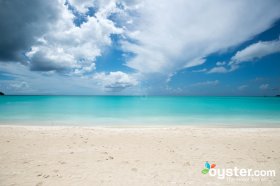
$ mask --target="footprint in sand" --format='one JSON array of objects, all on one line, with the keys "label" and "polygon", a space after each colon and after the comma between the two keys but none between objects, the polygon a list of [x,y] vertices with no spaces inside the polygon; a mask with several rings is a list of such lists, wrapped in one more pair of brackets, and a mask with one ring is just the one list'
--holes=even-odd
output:
[{"label": "footprint in sand", "polygon": [[63,165],[67,163],[63,161],[59,161],[60,164]]},{"label": "footprint in sand", "polygon": [[132,168],[131,171],[136,172],[139,170],[136,168]]},{"label": "footprint in sand", "polygon": [[45,175],[42,177],[46,178],[49,178],[49,175]]},{"label": "footprint in sand", "polygon": [[56,169],[52,171],[55,173],[58,173],[60,171]]},{"label": "footprint in sand", "polygon": [[36,184],[36,186],[40,186],[43,185],[43,182],[40,182]]},{"label": "footprint in sand", "polygon": [[110,160],[108,159],[112,160],[115,158],[111,156],[110,155],[107,159],[106,157],[106,160]]},{"label": "footprint in sand", "polygon": [[184,166],[190,166],[190,162],[186,162],[185,161]]},{"label": "footprint in sand", "polygon": [[129,161],[123,161],[122,164],[129,164]]}]

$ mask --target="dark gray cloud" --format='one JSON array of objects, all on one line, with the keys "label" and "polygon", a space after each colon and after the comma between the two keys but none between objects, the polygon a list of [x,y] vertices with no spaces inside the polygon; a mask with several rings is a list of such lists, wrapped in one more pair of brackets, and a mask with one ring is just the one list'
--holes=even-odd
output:
[{"label": "dark gray cloud", "polygon": [[56,63],[46,57],[43,53],[39,51],[39,52],[34,55],[30,61],[30,70],[35,71],[54,71],[52,70],[58,71],[62,71],[66,68],[63,63]]},{"label": "dark gray cloud", "polygon": [[34,0],[1,0],[0,3],[0,61],[22,61],[24,52],[30,49],[31,45],[35,42],[37,37],[39,37],[48,30],[53,22],[56,21],[59,12],[58,9],[58,1]]},{"label": "dark gray cloud", "polygon": [[[0,62],[20,62],[29,67],[31,71],[51,71],[71,73],[82,75],[95,70],[95,59],[102,54],[102,50],[106,47],[111,45],[111,34],[123,34],[123,29],[115,26],[114,22],[109,19],[111,14],[117,11],[117,7],[116,3],[113,5],[105,3],[106,6],[99,8],[96,16],[90,16],[82,23],[78,26],[73,22],[77,17],[69,8],[64,0],[0,0]],[[88,1],[92,7],[94,1]],[[87,16],[82,14],[78,16]]]}]

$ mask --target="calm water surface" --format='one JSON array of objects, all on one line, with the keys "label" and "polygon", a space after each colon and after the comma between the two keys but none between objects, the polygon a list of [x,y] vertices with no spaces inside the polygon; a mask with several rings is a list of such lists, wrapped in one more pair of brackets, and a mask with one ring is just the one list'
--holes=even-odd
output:
[{"label": "calm water surface", "polygon": [[115,96],[0,96],[0,124],[6,124],[53,125],[107,125],[111,126],[126,125],[132,126],[135,125],[193,125],[215,125],[256,126],[280,126],[280,98],[276,97],[171,97],[173,96],[165,97]]}]

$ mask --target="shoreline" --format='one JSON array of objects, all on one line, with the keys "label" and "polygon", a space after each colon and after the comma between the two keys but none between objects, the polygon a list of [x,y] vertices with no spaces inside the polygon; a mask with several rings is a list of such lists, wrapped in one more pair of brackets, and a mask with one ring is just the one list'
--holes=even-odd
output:
[{"label": "shoreline", "polygon": [[84,125],[66,124],[63,125],[51,124],[36,125],[32,124],[16,124],[12,123],[2,124],[0,122],[0,128],[11,127],[15,127],[15,128],[19,127],[36,128],[83,128],[110,129],[161,129],[185,129],[183,128],[189,129],[194,128],[192,129],[199,128],[208,128],[212,129],[214,128],[243,129],[280,129],[280,124],[271,124],[265,125],[255,124],[249,124],[245,125],[239,124],[240,125],[232,124],[227,124],[229,125],[221,124],[206,124],[186,125],[182,125],[166,124],[158,125],[160,124],[150,125],[149,124],[139,125],[135,124],[131,125],[121,125],[117,124],[117,125],[96,124],[92,125],[88,124]]}]

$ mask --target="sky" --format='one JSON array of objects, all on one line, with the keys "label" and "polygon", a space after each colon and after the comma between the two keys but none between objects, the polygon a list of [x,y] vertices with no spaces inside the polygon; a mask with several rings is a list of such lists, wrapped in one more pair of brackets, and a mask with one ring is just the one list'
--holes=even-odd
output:
[{"label": "sky", "polygon": [[219,0],[156,0],[54,0],[50,1],[40,0],[0,0],[0,91],[13,95],[165,95],[208,96],[272,96],[280,94],[280,0],[237,0],[233,1]]}]

